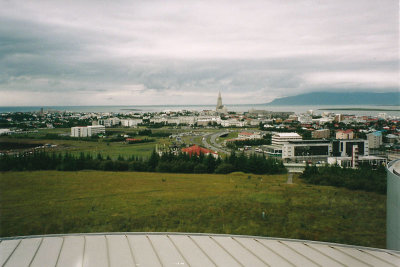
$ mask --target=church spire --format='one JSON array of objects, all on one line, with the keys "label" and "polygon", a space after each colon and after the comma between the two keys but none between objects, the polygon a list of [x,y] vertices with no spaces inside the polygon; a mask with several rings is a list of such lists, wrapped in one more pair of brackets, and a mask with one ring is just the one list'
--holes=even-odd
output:
[{"label": "church spire", "polygon": [[223,108],[222,101],[222,99],[220,91],[219,92],[217,102],[217,107],[215,108],[219,109]]}]

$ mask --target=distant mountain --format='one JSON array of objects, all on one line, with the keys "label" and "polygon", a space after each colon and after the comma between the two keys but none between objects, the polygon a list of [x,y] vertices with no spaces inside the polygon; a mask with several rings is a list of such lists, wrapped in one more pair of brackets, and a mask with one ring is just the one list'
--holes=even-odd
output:
[{"label": "distant mountain", "polygon": [[294,96],[285,97],[276,99],[271,102],[267,103],[267,105],[400,105],[400,93],[396,92],[379,93],[365,92],[313,92],[311,93],[307,93]]}]

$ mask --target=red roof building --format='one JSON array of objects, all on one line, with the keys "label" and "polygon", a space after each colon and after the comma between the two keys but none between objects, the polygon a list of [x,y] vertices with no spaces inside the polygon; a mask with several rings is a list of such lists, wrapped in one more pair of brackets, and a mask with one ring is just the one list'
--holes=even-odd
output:
[{"label": "red roof building", "polygon": [[197,145],[193,145],[193,146],[187,148],[183,148],[181,151],[184,153],[186,153],[190,156],[194,154],[198,156],[201,154],[206,155],[212,154],[214,157],[218,157],[218,153],[215,152],[211,150],[201,147]]}]

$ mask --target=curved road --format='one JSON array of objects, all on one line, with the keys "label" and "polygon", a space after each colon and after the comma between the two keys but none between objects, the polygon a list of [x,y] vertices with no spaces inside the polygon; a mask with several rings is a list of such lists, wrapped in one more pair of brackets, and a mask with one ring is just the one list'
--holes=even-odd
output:
[{"label": "curved road", "polygon": [[[202,139],[202,143],[204,147],[208,148],[215,151],[224,153],[229,154],[231,153],[221,146],[221,145],[216,142],[216,138],[217,138],[225,134],[227,134],[230,132],[226,131],[221,131],[223,132],[218,132],[204,135]],[[209,136],[210,138],[210,142],[209,144],[207,140]]]}]

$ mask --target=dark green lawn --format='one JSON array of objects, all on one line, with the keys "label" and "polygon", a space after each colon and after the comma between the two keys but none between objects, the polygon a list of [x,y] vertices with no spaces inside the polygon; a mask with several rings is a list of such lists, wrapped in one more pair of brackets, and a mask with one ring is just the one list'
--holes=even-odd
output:
[{"label": "dark green lawn", "polygon": [[[250,180],[248,174],[212,175],[143,173],[87,171],[75,172],[39,171],[35,172],[16,172],[0,173],[0,236],[85,232],[131,231],[166,231],[189,232],[226,233],[318,240],[385,248],[386,212],[386,196],[377,194],[324,186],[305,185],[295,177],[293,186],[286,184],[286,175],[251,175]],[[264,210],[265,218],[261,217]]]}]

